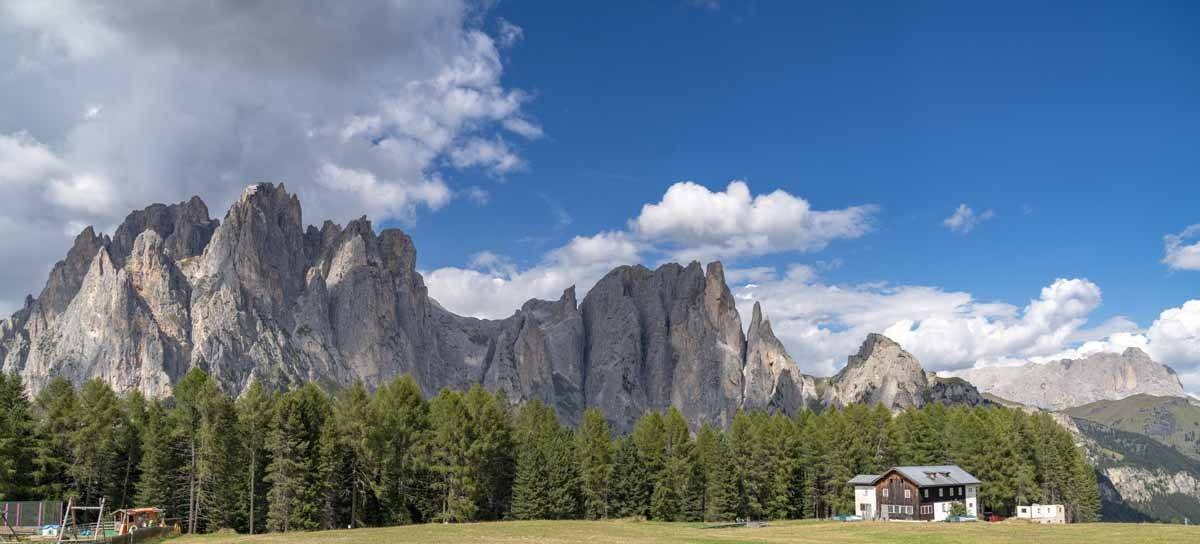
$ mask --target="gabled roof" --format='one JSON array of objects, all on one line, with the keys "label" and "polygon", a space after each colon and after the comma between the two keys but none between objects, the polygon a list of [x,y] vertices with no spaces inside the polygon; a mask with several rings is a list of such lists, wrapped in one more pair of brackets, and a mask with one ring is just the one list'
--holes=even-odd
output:
[{"label": "gabled roof", "polygon": [[848,482],[849,485],[873,485],[883,476],[891,472],[896,471],[919,487],[928,487],[952,485],[977,484],[982,483],[972,475],[956,465],[933,465],[931,466],[897,466],[879,475],[857,475]]},{"label": "gabled roof", "polygon": [[848,482],[851,485],[873,485],[878,479],[880,475],[871,475],[861,474],[857,475]]}]

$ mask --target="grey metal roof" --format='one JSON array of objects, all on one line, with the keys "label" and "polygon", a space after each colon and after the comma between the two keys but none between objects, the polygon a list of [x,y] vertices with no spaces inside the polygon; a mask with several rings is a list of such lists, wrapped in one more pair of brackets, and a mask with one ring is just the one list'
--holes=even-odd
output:
[{"label": "grey metal roof", "polygon": [[873,485],[878,479],[880,475],[871,475],[861,474],[857,475],[848,482],[849,485]]},{"label": "grey metal roof", "polygon": [[[981,482],[968,472],[955,465],[935,465],[931,466],[898,466],[888,470],[884,474],[894,469],[919,487],[973,484],[980,484]],[[848,485],[873,485],[882,475],[858,475],[848,481]]]},{"label": "grey metal roof", "polygon": [[977,484],[982,483],[972,475],[956,465],[935,465],[933,466],[908,466],[894,467],[894,469],[912,481],[920,487],[969,484]]}]

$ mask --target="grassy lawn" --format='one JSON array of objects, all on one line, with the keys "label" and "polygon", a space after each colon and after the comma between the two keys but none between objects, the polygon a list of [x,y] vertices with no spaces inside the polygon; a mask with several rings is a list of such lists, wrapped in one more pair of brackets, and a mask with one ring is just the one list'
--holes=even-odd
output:
[{"label": "grassy lawn", "polygon": [[847,543],[870,542],[906,543],[1004,543],[1021,544],[1054,543],[1121,544],[1183,542],[1200,543],[1200,527],[1144,524],[1089,524],[1050,526],[1015,523],[854,523],[810,521],[772,522],[768,528],[702,529],[704,524],[622,521],[564,521],[499,522],[449,525],[422,525],[373,529],[260,535],[256,536],[224,535],[185,536],[170,540],[169,544],[268,543],[352,544],[381,542],[396,543],[657,543]]}]

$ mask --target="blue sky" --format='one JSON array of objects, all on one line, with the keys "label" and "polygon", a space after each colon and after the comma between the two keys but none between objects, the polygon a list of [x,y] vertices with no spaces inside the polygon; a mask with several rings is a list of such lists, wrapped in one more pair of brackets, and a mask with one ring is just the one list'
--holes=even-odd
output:
[{"label": "blue sky", "polygon": [[[634,13],[627,9],[580,10],[568,3],[502,3],[496,13],[524,28],[524,41],[509,53],[505,80],[537,97],[527,107],[548,135],[522,149],[530,170],[497,180],[479,179],[493,195],[486,213],[463,205],[423,219],[415,228],[425,266],[462,265],[464,254],[491,249],[529,263],[546,249],[520,239],[547,236],[562,244],[572,235],[616,228],[675,181],[692,180],[717,190],[733,179],[745,179],[756,193],[782,188],[824,209],[871,203],[881,207],[874,233],[812,254],[769,256],[764,263],[842,259],[845,265],[827,274],[834,280],[933,284],[1021,304],[1054,277],[1087,277],[1104,288],[1105,303],[1098,316],[1124,315],[1146,323],[1163,309],[1198,293],[1197,275],[1173,272],[1163,265],[1163,236],[1200,221],[1200,61],[1200,13],[1194,4],[1066,3],[986,7],[922,1],[893,6],[724,3],[716,12],[662,1]],[[951,233],[940,224],[961,203],[997,215],[965,236]],[[543,196],[569,211],[572,223],[555,231],[559,218]]]},{"label": "blue sky", "polygon": [[[14,309],[87,223],[109,231],[134,207],[201,194],[218,217],[247,182],[278,179],[302,197],[308,222],[370,215],[378,226],[398,226],[413,235],[430,290],[447,307],[471,315],[503,317],[527,298],[554,296],[572,282],[584,290],[613,265],[636,262],[652,266],[677,258],[724,261],[741,308],[758,300],[804,371],[832,373],[867,332],[887,331],[935,370],[1035,361],[1136,346],[1180,370],[1189,389],[1200,392],[1200,299],[1200,227],[1200,152],[1200,7],[1191,2],[834,3],[673,1],[601,4],[505,1],[485,6],[449,0],[271,15],[233,5],[218,10],[200,1],[149,12],[122,2],[94,2],[54,11],[37,2],[13,1],[0,21],[0,85],[13,92],[0,112],[0,182],[11,196],[0,204],[1,259],[24,263],[0,273],[0,309]],[[977,219],[972,228],[950,228],[946,221],[964,204]]]}]

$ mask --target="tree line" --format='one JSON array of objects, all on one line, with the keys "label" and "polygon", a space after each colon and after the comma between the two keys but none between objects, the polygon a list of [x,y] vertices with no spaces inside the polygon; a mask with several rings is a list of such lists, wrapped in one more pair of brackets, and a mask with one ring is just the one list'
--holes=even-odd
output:
[{"label": "tree line", "polygon": [[254,384],[237,399],[223,394],[205,373],[193,369],[177,385],[171,398],[155,402],[135,392],[119,397],[103,381],[91,380],[78,387],[56,378],[30,401],[18,376],[0,376],[0,500],[67,499],[94,505],[103,496],[112,507],[159,506],[191,533],[230,528],[243,532],[310,530],[445,521],[646,517],[658,520],[707,520],[809,518],[854,512],[853,490],[845,482],[859,473],[876,474],[893,465],[958,464],[981,479],[980,509],[1009,515],[1018,503],[1064,503],[1074,521],[1097,520],[1100,502],[1096,476],[1067,431],[1045,415],[998,407],[946,407],[936,404],[892,414],[884,408],[859,405],[789,416],[759,412],[738,413],[728,431],[706,426],[693,433],[677,409],[646,413],[626,436],[618,436],[599,410],[588,409],[575,429],[561,425],[553,410],[537,400],[513,406],[502,392],[445,390],[428,400],[412,378],[402,377],[370,393],[359,384],[330,394],[313,383],[277,394]]}]

